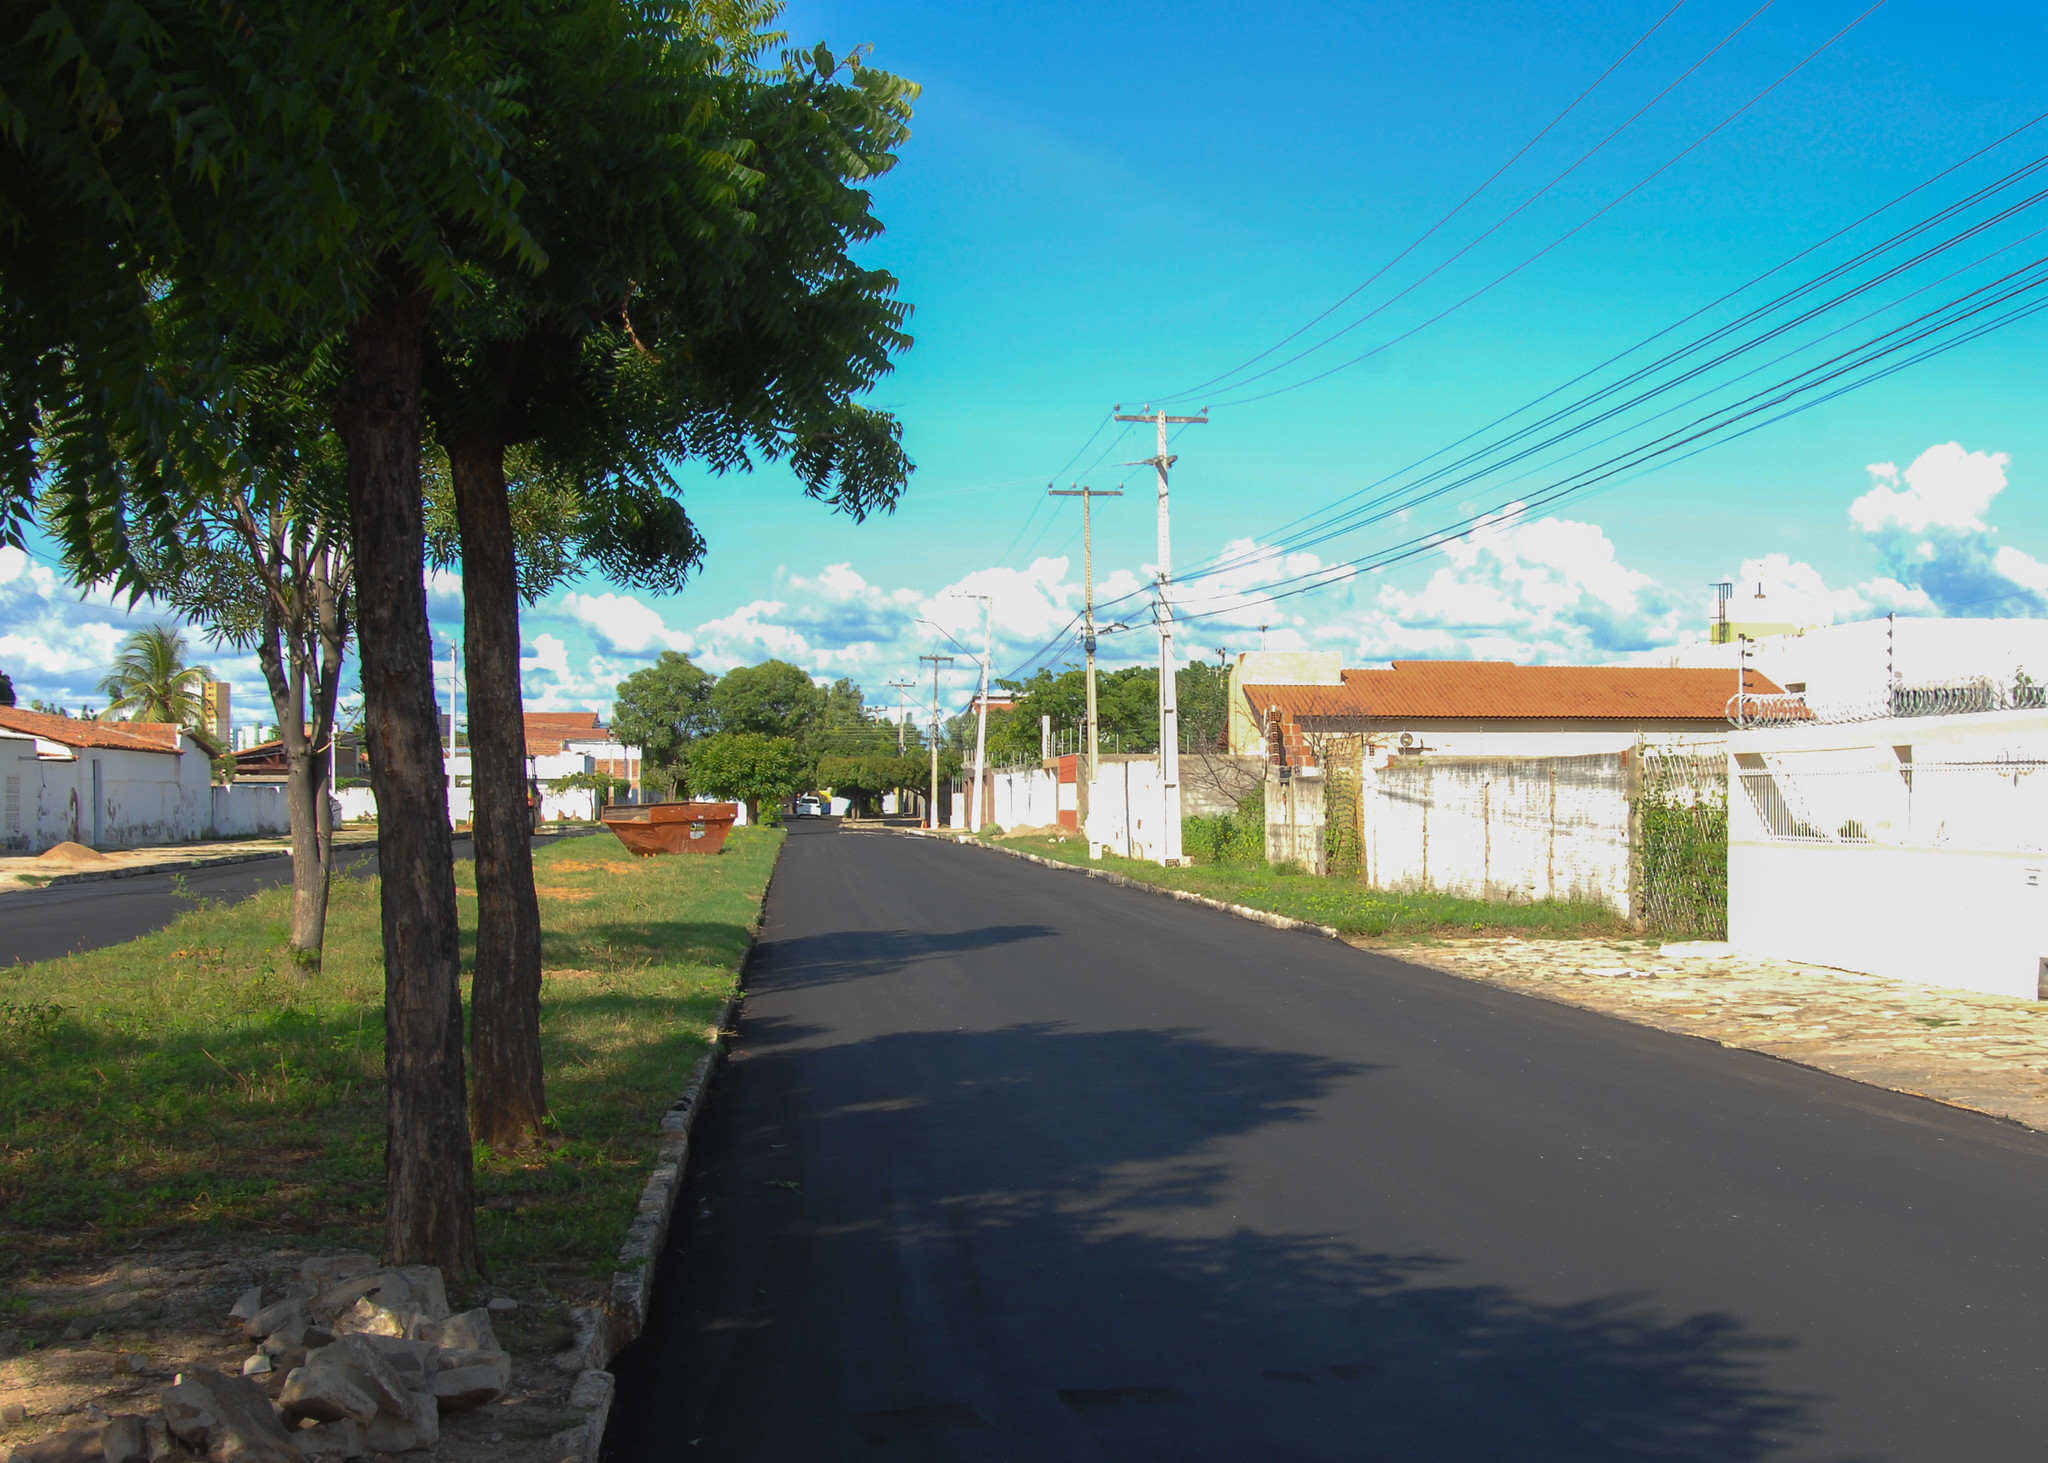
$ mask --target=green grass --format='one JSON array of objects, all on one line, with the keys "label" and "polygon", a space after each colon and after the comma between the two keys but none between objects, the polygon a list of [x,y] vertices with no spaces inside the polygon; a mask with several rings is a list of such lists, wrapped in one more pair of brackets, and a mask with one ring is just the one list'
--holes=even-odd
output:
[{"label": "green grass", "polygon": [[[64,960],[0,969],[0,1274],[136,1244],[235,1232],[321,1247],[382,1245],[383,1054],[381,949],[375,880],[341,879],[334,888],[325,963],[312,974],[288,954],[289,890],[274,890],[228,907],[198,905],[161,934]],[[487,1268],[501,1285],[549,1271],[607,1275],[651,1163],[659,1120],[708,1042],[720,1003],[732,994],[783,834],[736,829],[723,857],[632,859],[608,835],[560,842],[535,851],[544,930],[543,1036],[556,1135],[531,1154],[478,1154],[479,1231]],[[457,863],[466,966],[474,951],[473,868]]]},{"label": "green grass", "polygon": [[1612,911],[1602,906],[1552,901],[1510,904],[1435,893],[1402,894],[1371,889],[1352,881],[1283,871],[1264,864],[1213,864],[1171,869],[1109,855],[1090,861],[1084,840],[1021,837],[1001,839],[999,844],[1070,864],[1103,868],[1137,880],[1333,927],[1346,936],[1394,940],[1480,934],[1511,934],[1526,938],[1606,938],[1631,936],[1634,932]]}]

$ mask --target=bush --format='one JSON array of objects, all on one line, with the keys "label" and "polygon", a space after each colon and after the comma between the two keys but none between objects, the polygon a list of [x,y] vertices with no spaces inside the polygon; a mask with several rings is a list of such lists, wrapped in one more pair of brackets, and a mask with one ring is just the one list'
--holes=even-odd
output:
[{"label": "bush", "polygon": [[1265,862],[1265,817],[1263,791],[1243,799],[1234,813],[1225,815],[1198,815],[1183,820],[1183,851],[1199,863],[1226,865],[1259,865]]}]

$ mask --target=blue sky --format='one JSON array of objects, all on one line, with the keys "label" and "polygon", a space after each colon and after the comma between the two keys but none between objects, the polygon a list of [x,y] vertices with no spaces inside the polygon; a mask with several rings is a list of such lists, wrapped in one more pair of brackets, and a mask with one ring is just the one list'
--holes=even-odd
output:
[{"label": "blue sky", "polygon": [[[1712,579],[1762,580],[1787,617],[2048,613],[2047,313],[1725,444],[1552,506],[1509,507],[1565,473],[1822,359],[2048,253],[2048,203],[2034,205],[1616,424],[1613,446],[1527,476],[1486,475],[1366,530],[1299,549],[1275,540],[1283,525],[1430,455],[1813,245],[1809,258],[1663,340],[1682,343],[2048,151],[2045,122],[1831,245],[1826,236],[2031,119],[2048,42],[2035,11],[1910,0],[1633,0],[1626,4],[1115,8],[808,2],[786,13],[793,41],[855,47],[925,87],[900,168],[874,190],[888,233],[867,252],[901,278],[917,342],[873,399],[899,414],[919,470],[897,513],[856,526],[803,499],[783,471],[720,479],[686,472],[686,503],[712,545],[705,568],[680,595],[657,598],[587,581],[527,613],[529,705],[604,708],[616,680],[671,647],[718,669],[779,654],[823,677],[854,676],[880,701],[926,650],[980,644],[976,591],[996,599],[996,674],[1020,669],[1080,608],[1079,509],[1041,499],[1054,477],[1130,491],[1097,509],[1097,576],[1116,616],[1143,626],[1155,535],[1145,434],[1094,433],[1112,407],[1168,398],[1263,353],[1386,267],[1587,90],[1595,89],[1448,222],[1332,315],[1251,369],[1260,371],[1378,307],[1337,342],[1254,383],[1173,397],[1212,416],[1174,440],[1175,569],[1230,555],[1233,571],[1186,586],[1184,647],[1306,646],[1340,649],[1354,665],[1410,654],[1588,661],[1639,655],[1701,629]],[[12,551],[0,554],[0,663],[26,697],[84,703],[130,617]],[[218,654],[245,717],[261,713],[261,686],[247,658]],[[2023,183],[1921,240],[1923,248],[2032,195]],[[1393,544],[1508,512],[1372,573]],[[436,629],[459,631],[456,586],[436,580]],[[1105,638],[1112,660],[1151,657],[1148,633]],[[1368,360],[1264,400],[1249,399],[1371,350]],[[1260,588],[1284,577],[1322,587],[1276,602]],[[1434,323],[1424,323],[1552,244],[1548,253]],[[1697,389],[1709,399],[1653,424],[1641,420]],[[1845,278],[1857,284],[1915,252],[1905,248]],[[1723,379],[1791,350],[1739,390]],[[970,692],[965,660],[950,675],[954,706]]]}]

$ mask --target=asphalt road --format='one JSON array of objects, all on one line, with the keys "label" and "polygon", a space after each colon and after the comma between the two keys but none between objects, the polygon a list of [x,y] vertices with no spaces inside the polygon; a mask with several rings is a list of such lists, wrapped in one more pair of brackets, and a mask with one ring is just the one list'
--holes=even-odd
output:
[{"label": "asphalt road", "polygon": [[[282,855],[184,872],[181,893],[177,874],[148,874],[0,894],[0,966],[20,962],[35,962],[116,944],[162,929],[200,898],[237,902],[259,891],[291,883],[291,859]],[[346,873],[375,873],[377,857],[373,848],[341,849],[336,868]],[[469,839],[456,839],[456,857],[468,857]],[[548,834],[535,838],[536,846],[563,835]]]},{"label": "asphalt road", "polygon": [[2038,1459],[2047,1451],[2048,1139],[1986,1118],[1453,978],[985,852],[797,826],[777,872],[734,1046],[703,1116],[647,1334],[623,1355],[607,1458],[626,1460],[881,1459],[1973,1460]]}]

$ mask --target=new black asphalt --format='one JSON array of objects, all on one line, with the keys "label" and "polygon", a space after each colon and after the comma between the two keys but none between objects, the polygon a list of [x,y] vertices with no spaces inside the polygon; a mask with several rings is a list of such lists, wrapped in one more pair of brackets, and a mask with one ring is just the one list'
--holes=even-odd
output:
[{"label": "new black asphalt", "polygon": [[625,1460],[882,1459],[1996,1460],[2047,1453],[2048,1139],[1978,1116],[1381,959],[1306,933],[1283,932],[976,849],[798,825],[777,872],[732,1051],[704,1110],[648,1333],[624,1355],[606,1457]]}]

